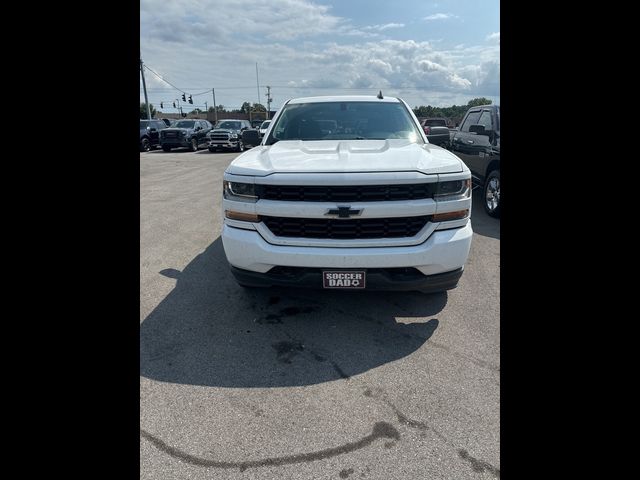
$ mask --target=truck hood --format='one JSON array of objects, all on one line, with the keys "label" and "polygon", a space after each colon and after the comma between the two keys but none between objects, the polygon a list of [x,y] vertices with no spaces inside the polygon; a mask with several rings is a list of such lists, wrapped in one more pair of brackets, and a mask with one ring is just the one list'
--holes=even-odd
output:
[{"label": "truck hood", "polygon": [[239,132],[238,130],[228,129],[215,129],[211,130],[211,133],[221,133],[238,134]]},{"label": "truck hood", "polygon": [[182,128],[171,127],[169,128],[162,129],[163,132],[183,132],[187,133],[192,131],[194,129]]},{"label": "truck hood", "polygon": [[428,174],[455,173],[463,171],[463,163],[458,157],[445,149],[431,144],[417,144],[404,139],[392,139],[388,140],[362,140],[280,141],[270,146],[257,146],[237,157],[229,166],[226,172],[238,175],[264,176],[274,173],[299,173],[303,172],[330,173],[400,171],[418,171]]}]

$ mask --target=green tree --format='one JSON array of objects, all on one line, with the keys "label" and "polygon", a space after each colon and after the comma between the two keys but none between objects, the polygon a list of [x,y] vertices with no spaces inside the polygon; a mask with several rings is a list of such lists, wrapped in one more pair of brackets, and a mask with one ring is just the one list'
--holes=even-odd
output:
[{"label": "green tree", "polygon": [[240,108],[240,113],[244,113],[248,114],[250,111],[252,107],[250,102],[245,101]]},{"label": "green tree", "polygon": [[[144,103],[140,103],[140,119],[147,119],[147,114],[146,103],[142,102]],[[152,103],[148,106],[150,107],[151,118],[155,118],[157,112],[156,111]]]},{"label": "green tree", "polygon": [[251,108],[253,112],[259,111],[262,112],[266,112],[266,107],[263,105],[259,103],[253,103],[252,107]]},{"label": "green tree", "polygon": [[197,114],[204,113],[204,111],[199,108],[197,108],[188,113],[193,114]]},{"label": "green tree", "polygon": [[475,98],[469,101],[467,105],[468,108],[474,107],[476,106],[489,105],[493,102],[492,101],[486,98],[482,97],[480,98]]}]

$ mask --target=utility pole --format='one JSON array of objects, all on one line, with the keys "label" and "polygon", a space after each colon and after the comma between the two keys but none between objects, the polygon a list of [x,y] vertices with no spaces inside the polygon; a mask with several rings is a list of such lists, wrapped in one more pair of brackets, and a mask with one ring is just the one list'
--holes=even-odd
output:
[{"label": "utility pole", "polygon": [[147,119],[151,121],[151,116],[150,107],[147,94],[146,85],[144,74],[144,69],[143,62],[141,56],[141,51],[140,54],[140,70],[142,77],[143,87],[145,99],[147,114]]},{"label": "utility pole", "polygon": [[257,91],[257,95],[258,105],[260,102],[259,83],[258,76],[258,64],[256,61],[256,73]]},{"label": "utility pole", "polygon": [[208,119],[208,105],[206,101],[204,102],[205,104],[205,119]]},{"label": "utility pole", "polygon": [[217,115],[217,110],[215,96],[215,90],[216,89],[212,88],[213,97],[214,113],[214,120],[216,124],[218,120]]},{"label": "utility pole", "polygon": [[270,86],[267,86],[267,108],[266,119],[269,120],[270,110],[270,106],[272,99],[270,95]]}]

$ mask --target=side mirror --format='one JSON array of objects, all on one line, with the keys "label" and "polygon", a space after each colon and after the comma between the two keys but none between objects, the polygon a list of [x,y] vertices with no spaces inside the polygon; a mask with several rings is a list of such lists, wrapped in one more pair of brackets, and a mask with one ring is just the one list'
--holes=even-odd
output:
[{"label": "side mirror", "polygon": [[490,136],[491,134],[491,130],[486,130],[484,125],[478,124],[472,124],[474,125],[470,125],[469,130],[470,133],[475,133],[478,135]]}]

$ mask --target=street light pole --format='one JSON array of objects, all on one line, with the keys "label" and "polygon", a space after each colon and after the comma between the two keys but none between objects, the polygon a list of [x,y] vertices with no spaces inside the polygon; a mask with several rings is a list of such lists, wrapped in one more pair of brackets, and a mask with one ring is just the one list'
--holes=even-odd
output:
[{"label": "street light pole", "polygon": [[218,120],[217,114],[217,110],[215,96],[215,90],[216,89],[212,88],[213,99],[214,111],[214,120],[216,124]]},{"label": "street light pole", "polygon": [[147,94],[145,78],[144,73],[144,69],[143,62],[141,56],[141,51],[140,53],[140,70],[142,77],[143,87],[145,99],[146,108],[147,112],[147,119],[151,121],[151,114],[150,107]]}]

